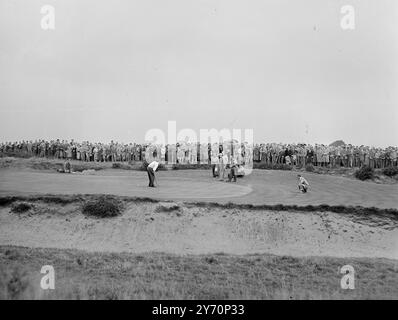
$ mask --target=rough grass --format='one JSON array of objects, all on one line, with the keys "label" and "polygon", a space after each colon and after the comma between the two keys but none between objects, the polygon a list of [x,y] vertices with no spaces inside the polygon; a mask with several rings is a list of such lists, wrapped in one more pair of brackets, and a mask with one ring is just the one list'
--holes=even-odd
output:
[{"label": "rough grass", "polygon": [[276,170],[292,170],[293,168],[293,166],[292,165],[282,164],[271,164],[254,162],[253,165],[253,169],[257,169]]},{"label": "rough grass", "polygon": [[10,152],[0,152],[0,158],[25,158],[23,159],[31,158],[31,156],[26,153],[14,152],[8,151]]},{"label": "rough grass", "polygon": [[[397,262],[389,259],[315,257],[299,258],[263,254],[238,256],[221,254],[207,255],[178,255],[155,253],[137,254],[119,253],[91,253],[74,250],[44,249],[33,249],[20,247],[0,246],[0,299],[398,299],[398,291]],[[55,290],[40,290],[40,270],[43,265],[52,265],[55,270]],[[341,267],[348,264],[355,268],[355,290],[341,290],[340,282],[343,275],[340,272]]]},{"label": "rough grass", "polygon": [[4,196],[0,197],[0,206],[8,206],[18,201],[35,202],[40,202],[64,205],[77,202],[80,202],[87,198],[89,198],[92,196],[78,195],[41,195],[39,196]]},{"label": "rough grass", "polygon": [[[229,202],[224,204],[216,202],[182,202],[183,205],[190,207],[194,206],[204,208],[234,209],[262,211],[261,210],[279,211],[302,212],[332,212],[342,214],[347,214],[357,218],[369,218],[373,217],[389,219],[398,223],[398,210],[393,208],[389,209],[372,207],[353,206],[333,205],[322,204],[320,205],[309,205],[303,206],[278,204],[272,205],[262,204],[264,205],[240,204]],[[98,195],[35,195],[33,196],[0,196],[0,206],[9,206],[16,202],[20,201],[32,203],[39,202],[59,204],[63,205],[73,203],[97,202],[101,199],[109,199],[120,204],[132,202],[154,203],[165,202],[172,202],[145,197],[132,197],[120,196]]]},{"label": "rough grass", "polygon": [[313,165],[311,164],[307,164],[305,167],[305,171],[310,172],[314,172],[314,170],[315,170]]},{"label": "rough grass", "polygon": [[389,168],[384,168],[382,171],[383,174],[389,177],[394,177],[398,175],[398,167],[387,167]]},{"label": "rough grass", "polygon": [[357,170],[356,170],[354,174],[355,178],[356,178],[363,181],[365,180],[369,180],[374,178],[374,169],[368,166],[364,166]]},{"label": "rough grass", "polygon": [[277,205],[263,205],[241,204],[237,204],[229,202],[225,204],[221,204],[216,202],[191,202],[186,204],[189,206],[193,206],[209,208],[231,209],[250,210],[255,210],[259,211],[263,210],[278,211],[303,212],[332,212],[342,214],[349,214],[353,216],[367,218],[373,216],[380,218],[387,218],[397,222],[398,220],[398,209],[384,209],[373,207],[352,206],[332,205],[328,205],[324,204],[320,205],[308,205],[304,206],[276,204]]},{"label": "rough grass", "polygon": [[200,163],[196,164],[173,164],[172,166],[172,170],[192,170],[199,169],[206,170],[210,170],[212,166],[210,165],[212,164],[205,164]]},{"label": "rough grass", "polygon": [[14,203],[11,208],[11,212],[16,213],[23,213],[28,211],[33,208],[33,205],[29,203],[23,202],[17,202],[19,203]]},{"label": "rough grass", "polygon": [[101,196],[96,199],[85,202],[82,206],[82,213],[86,215],[98,217],[100,218],[113,217],[120,215],[123,211],[123,204],[121,200],[117,198],[109,196]]},{"label": "rough grass", "polygon": [[117,169],[132,170],[134,169],[128,164],[118,162],[116,163],[112,163],[112,168]]},{"label": "rough grass", "polygon": [[164,212],[169,213],[167,212],[181,211],[181,206],[177,205],[160,205],[156,207],[155,212],[162,213],[160,212]]}]

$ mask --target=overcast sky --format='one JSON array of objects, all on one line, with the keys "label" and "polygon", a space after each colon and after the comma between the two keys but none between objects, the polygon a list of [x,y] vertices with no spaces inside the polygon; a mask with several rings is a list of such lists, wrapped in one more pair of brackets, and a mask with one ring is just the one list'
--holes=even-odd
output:
[{"label": "overcast sky", "polygon": [[[0,140],[54,138],[97,141],[143,141],[146,131],[152,128],[167,129],[167,120],[177,120],[177,129],[190,128],[196,130],[208,128],[253,129],[255,142],[288,142],[329,143],[340,138],[348,143],[385,146],[398,144],[398,0],[304,0],[296,1],[272,0],[139,0],[44,0],[0,0]],[[340,8],[347,4],[354,5],[356,16],[356,30],[342,30]],[[40,9],[45,3],[55,7],[55,30],[42,30]]]}]

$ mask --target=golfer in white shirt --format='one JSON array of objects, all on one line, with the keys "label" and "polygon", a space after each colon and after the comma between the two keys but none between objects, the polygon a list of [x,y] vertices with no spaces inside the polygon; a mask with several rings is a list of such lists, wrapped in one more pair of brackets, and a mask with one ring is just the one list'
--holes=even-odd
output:
[{"label": "golfer in white shirt", "polygon": [[224,180],[225,177],[226,167],[228,163],[228,156],[226,154],[222,153],[220,155],[220,180]]},{"label": "golfer in white shirt", "polygon": [[149,187],[155,187],[154,183],[155,181],[155,171],[157,170],[159,163],[157,161],[153,161],[148,165],[147,170],[149,181]]},{"label": "golfer in white shirt", "polygon": [[298,186],[299,190],[303,193],[306,193],[308,189],[309,185],[308,181],[303,177],[300,175],[297,176],[299,181],[298,182]]}]

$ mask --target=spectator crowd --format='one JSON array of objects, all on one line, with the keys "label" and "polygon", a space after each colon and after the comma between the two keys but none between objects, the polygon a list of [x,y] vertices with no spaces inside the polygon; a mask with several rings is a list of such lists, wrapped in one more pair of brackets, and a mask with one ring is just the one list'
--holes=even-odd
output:
[{"label": "spectator crowd", "polygon": [[365,146],[355,146],[347,144],[337,146],[318,144],[313,145],[305,144],[264,143],[252,145],[235,141],[225,142],[221,144],[206,144],[183,142],[171,145],[160,145],[131,143],[125,144],[112,141],[108,143],[94,143],[87,141],[80,142],[61,140],[57,139],[49,141],[43,140],[0,143],[0,154],[7,156],[36,157],[101,162],[112,162],[151,161],[156,160],[162,163],[177,164],[211,164],[218,163],[220,156],[225,155],[228,159],[228,163],[234,163],[242,165],[255,162],[271,165],[282,164],[297,166],[304,166],[308,164],[325,167],[360,167],[365,165],[375,168],[383,168],[391,166],[397,166],[398,147],[381,148]]}]

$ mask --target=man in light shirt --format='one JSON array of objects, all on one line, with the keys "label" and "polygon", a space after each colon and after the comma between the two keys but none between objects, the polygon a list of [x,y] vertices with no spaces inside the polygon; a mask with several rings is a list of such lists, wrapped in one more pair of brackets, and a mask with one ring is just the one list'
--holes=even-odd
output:
[{"label": "man in light shirt", "polygon": [[308,189],[309,185],[308,181],[303,177],[300,175],[296,176],[298,177],[298,186],[299,190],[303,193],[306,193]]},{"label": "man in light shirt", "polygon": [[225,179],[226,167],[228,163],[228,158],[227,154],[223,153],[220,153],[220,167],[219,176],[222,181]]},{"label": "man in light shirt", "polygon": [[149,187],[155,187],[154,183],[155,179],[155,171],[157,170],[159,163],[157,161],[153,161],[148,165],[147,170],[149,181]]},{"label": "man in light shirt", "polygon": [[213,177],[217,177],[218,174],[219,176],[219,156],[211,151],[211,161],[212,171]]}]

